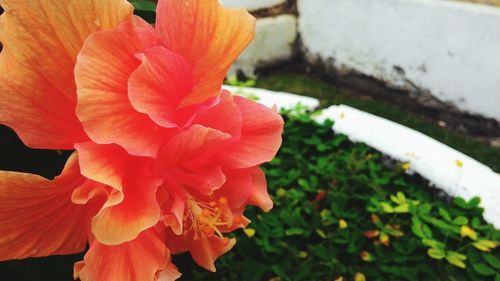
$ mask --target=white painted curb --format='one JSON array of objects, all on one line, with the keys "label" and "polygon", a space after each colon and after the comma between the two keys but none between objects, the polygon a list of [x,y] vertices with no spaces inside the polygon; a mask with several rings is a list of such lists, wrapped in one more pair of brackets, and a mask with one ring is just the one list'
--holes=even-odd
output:
[{"label": "white painted curb", "polygon": [[[347,135],[352,142],[362,142],[397,160],[410,163],[412,171],[419,174],[428,180],[436,187],[453,196],[458,196],[468,200],[476,196],[481,198],[481,207],[485,209],[483,219],[500,229],[500,176],[485,165],[458,151],[431,138],[417,131],[388,120],[356,109],[345,105],[337,105],[324,110],[315,118],[319,123],[327,119],[335,121],[333,131]],[[262,104],[271,107],[275,105],[279,108],[292,108],[298,103],[313,109],[319,107],[319,100],[283,92],[276,92],[260,89],[223,86],[236,94],[242,94],[248,96],[256,96]],[[457,160],[463,163],[462,167],[457,166]]]},{"label": "white painted curb", "polygon": [[259,10],[260,9],[269,8],[285,2],[287,0],[220,0],[221,4],[227,7],[240,8],[240,7],[245,8],[251,11]]},{"label": "white painted curb", "polygon": [[279,92],[256,88],[252,88],[246,87],[247,88],[240,87],[228,86],[224,85],[223,88],[230,91],[234,94],[245,96],[250,98],[254,97],[258,98],[258,102],[267,106],[270,107],[276,106],[279,109],[290,109],[299,104],[311,109],[316,109],[319,105],[319,100],[314,98],[306,97],[298,95],[283,92]]}]

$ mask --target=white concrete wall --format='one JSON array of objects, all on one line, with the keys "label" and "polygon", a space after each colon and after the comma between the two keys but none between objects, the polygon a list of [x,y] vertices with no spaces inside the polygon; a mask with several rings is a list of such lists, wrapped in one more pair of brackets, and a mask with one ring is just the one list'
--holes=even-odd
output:
[{"label": "white concrete wall", "polygon": [[233,65],[230,71],[230,75],[234,74],[239,70],[243,72],[246,76],[254,77],[254,70],[259,67],[290,59],[293,55],[294,49],[293,47],[297,36],[297,18],[293,15],[282,15],[277,17],[261,18],[257,19],[256,35],[255,39]]},{"label": "white concrete wall", "polygon": [[[411,83],[430,92],[439,99],[451,102],[462,110],[500,120],[500,8],[452,1],[432,0],[298,0],[299,17],[299,30],[308,57],[311,61],[319,57],[325,61],[332,58],[337,69],[358,71],[397,86],[412,89]],[[404,69],[404,75],[395,70],[395,66]]]},{"label": "white concrete wall", "polygon": [[228,7],[233,7],[237,8],[242,7],[247,9],[251,11],[267,8],[286,2],[286,0],[220,0],[220,3]]}]

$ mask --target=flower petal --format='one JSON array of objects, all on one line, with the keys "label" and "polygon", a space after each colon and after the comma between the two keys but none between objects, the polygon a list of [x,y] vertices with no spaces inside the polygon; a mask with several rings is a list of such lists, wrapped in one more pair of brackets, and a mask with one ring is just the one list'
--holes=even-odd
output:
[{"label": "flower petal", "polygon": [[222,83],[229,67],[253,38],[255,33],[255,19],[243,9],[228,9],[220,6],[217,0],[158,0],[156,26],[161,34],[167,49],[185,57],[192,67],[195,86],[191,94],[183,101],[183,105],[193,104],[219,94]]},{"label": "flower petal", "polygon": [[214,262],[221,256],[229,251],[236,243],[236,239],[228,239],[228,242],[226,243],[219,237],[214,236],[210,238],[205,237],[195,240],[191,240],[187,243],[188,249],[193,259],[197,264],[206,269],[210,271],[215,272],[216,270]]},{"label": "flower petal", "polygon": [[224,152],[223,159],[223,163],[229,167],[234,168],[245,168],[259,165],[265,162],[271,161],[275,156],[281,144],[282,140],[281,135],[283,131],[283,118],[273,110],[262,105],[242,97],[236,96],[234,100],[240,110],[242,117],[242,126],[241,137],[238,142],[231,144]]},{"label": "flower petal", "polygon": [[155,170],[158,171],[166,170],[175,166],[173,165],[181,165],[186,168],[195,169],[203,165],[220,150],[221,150],[228,139],[230,139],[230,135],[217,130],[205,127],[201,125],[194,125],[188,130],[174,136],[163,146],[158,155],[158,159]]},{"label": "flower petal", "polygon": [[71,195],[74,189],[85,183],[86,179],[80,175],[79,170],[77,156],[73,153],[61,175],[51,181],[35,175],[0,171],[0,234],[0,260],[19,259],[30,257],[39,257],[57,254],[70,254],[83,251],[86,246],[90,220],[90,215],[94,214],[95,208],[81,205],[77,205],[71,202]]},{"label": "flower petal", "polygon": [[251,168],[235,170],[224,170],[227,179],[225,184],[217,191],[217,195],[226,197],[232,209],[242,209],[248,204],[257,206],[266,212],[273,208],[273,202],[267,191],[267,185],[265,175],[260,168],[256,167]]},{"label": "flower petal", "polygon": [[164,139],[166,132],[159,127],[146,115],[138,112],[133,109],[128,98],[128,81],[130,76],[142,62],[135,56],[146,49],[161,45],[161,41],[156,35],[154,30],[139,18],[134,17],[132,21],[126,22],[114,29],[95,33],[87,39],[79,55],[75,70],[76,82],[78,90],[78,97],[77,114],[90,138],[95,142],[101,144],[109,144],[116,143],[123,147],[131,154],[139,156],[155,156]]},{"label": "flower petal", "polygon": [[132,75],[129,80],[129,96],[132,106],[138,111],[146,114],[158,124],[164,127],[176,127],[180,124],[184,124],[193,114],[192,109],[186,112],[178,107],[183,98],[191,92],[193,84],[191,69],[186,60],[182,57],[162,47],[156,47],[144,51],[141,55],[142,59],[142,63]]},{"label": "flower petal", "polygon": [[227,238],[223,239],[217,236],[213,236],[209,238],[205,237],[197,237],[195,240],[193,231],[181,236],[177,235],[169,229],[166,230],[166,244],[173,254],[177,254],[185,252],[189,252],[196,263],[207,270],[214,272],[216,271],[215,262],[218,258],[228,252],[236,243],[236,239],[229,239]]},{"label": "flower petal", "polygon": [[232,139],[238,139],[241,137],[242,121],[242,116],[239,108],[234,101],[234,98],[229,91],[223,90],[220,96],[212,106],[205,108],[201,108],[193,121],[193,123],[202,125],[209,128],[216,129],[230,135]]},{"label": "flower petal", "polygon": [[123,148],[117,145],[101,145],[91,142],[84,143],[81,143],[74,145],[79,154],[79,161],[82,175],[93,180],[110,186],[118,190],[122,190],[123,183],[122,181],[125,175],[127,166],[127,161],[130,157]]},{"label": "flower petal", "polygon": [[116,246],[108,246],[94,241],[84,258],[84,263],[78,263],[75,267],[75,274],[83,281],[155,281],[157,276],[164,278],[170,277],[170,279],[158,279],[161,280],[173,280],[180,275],[170,260],[170,253],[159,234],[153,229],[149,229],[133,240]]},{"label": "flower petal", "polygon": [[49,0],[33,1],[1,0],[0,4],[6,10],[0,19],[0,40],[5,48],[0,55],[0,122],[13,128],[27,145],[35,148],[58,149],[71,149],[75,142],[87,139],[75,115],[76,97],[76,89],[73,72],[77,54],[86,38],[94,32],[114,27],[131,16],[133,8],[126,0],[75,0],[67,1]]},{"label": "flower petal", "polygon": [[161,181],[148,175],[150,167],[148,160],[137,158],[129,160],[135,162],[134,167],[130,166],[123,181],[122,191],[117,195],[109,197],[107,202],[98,214],[92,219],[92,231],[98,241],[107,245],[115,245],[135,239],[141,232],[157,224],[160,219],[160,208],[156,196],[157,187],[161,185]]}]

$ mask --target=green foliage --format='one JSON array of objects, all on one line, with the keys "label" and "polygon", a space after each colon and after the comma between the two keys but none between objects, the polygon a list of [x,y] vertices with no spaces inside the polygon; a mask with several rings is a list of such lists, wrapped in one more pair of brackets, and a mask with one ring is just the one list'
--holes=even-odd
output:
[{"label": "green foliage", "polygon": [[334,135],[331,129],[332,121],[317,125],[311,120],[311,116],[302,109],[287,114],[283,146],[275,160],[264,167],[268,178],[269,191],[275,203],[274,209],[267,214],[251,207],[246,214],[252,221],[249,227],[256,230],[254,235],[248,235],[243,231],[236,232],[238,242],[233,250],[217,262],[218,273],[209,273],[199,268],[185,255],[175,258],[184,274],[183,280],[240,280],[244,281],[271,280],[335,280],[341,277],[345,280],[355,280],[363,275],[369,280],[500,280],[500,252],[496,247],[500,237],[500,232],[483,221],[478,199],[469,200],[442,198],[421,179],[407,175],[401,165],[387,158],[363,144],[352,144],[344,135]]},{"label": "green foliage", "polygon": [[133,4],[135,10],[135,14],[141,17],[147,21],[151,23],[155,23],[156,11],[156,5],[157,5],[156,1],[152,0],[129,0],[129,2]]}]

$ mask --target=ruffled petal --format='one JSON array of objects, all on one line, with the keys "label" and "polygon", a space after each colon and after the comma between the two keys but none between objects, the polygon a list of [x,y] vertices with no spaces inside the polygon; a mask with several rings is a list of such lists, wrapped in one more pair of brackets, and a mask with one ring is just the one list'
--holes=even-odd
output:
[{"label": "ruffled petal", "polygon": [[231,239],[225,240],[215,236],[209,238],[204,237],[196,240],[190,240],[186,241],[187,246],[190,253],[193,259],[197,264],[206,269],[210,271],[215,272],[216,271],[215,262],[218,258],[228,252],[236,243],[236,239]]},{"label": "ruffled petal", "polygon": [[75,70],[76,82],[78,90],[78,97],[77,114],[90,138],[95,142],[101,144],[109,144],[116,143],[123,147],[131,154],[139,156],[155,156],[159,148],[164,142],[166,132],[152,121],[147,115],[137,112],[130,103],[128,96],[128,81],[131,75],[142,62],[135,55],[147,49],[161,45],[161,40],[155,35],[155,30],[139,18],[135,17],[132,21],[126,22],[113,29],[95,33],[87,39],[79,55]]},{"label": "ruffled petal", "polygon": [[226,182],[226,178],[220,166],[214,166],[206,165],[208,166],[203,168],[196,171],[189,171],[177,169],[169,172],[169,176],[173,178],[185,187],[188,191],[194,195],[210,196],[214,194],[212,193],[219,188]]},{"label": "ruffled petal", "polygon": [[234,101],[234,98],[229,91],[223,90],[219,98],[214,101],[216,102],[209,107],[200,109],[192,123],[203,125],[203,126],[218,130],[230,135],[233,140],[237,140],[241,137],[242,123],[242,115],[238,106]]},{"label": "ruffled petal", "polygon": [[77,157],[74,153],[69,160],[61,175],[53,180],[49,180],[35,175],[0,171],[0,260],[19,259],[30,257],[39,257],[57,254],[60,255],[81,252],[85,249],[89,227],[90,217],[97,211],[94,207],[86,205],[77,205],[71,202],[71,195],[74,189],[84,184],[86,179],[80,175]]},{"label": "ruffled petal", "polygon": [[216,271],[215,262],[218,258],[228,252],[236,243],[236,239],[220,238],[217,236],[213,236],[209,238],[205,237],[199,237],[194,240],[192,233],[188,233],[187,235],[179,236],[170,231],[167,231],[166,242],[169,249],[175,254],[176,254],[188,251],[196,263],[207,270],[214,272]]},{"label": "ruffled petal", "polygon": [[76,90],[73,71],[77,54],[88,36],[97,31],[111,28],[126,20],[132,15],[133,8],[126,0],[73,0],[69,1],[47,0],[35,1],[1,0],[0,4],[6,10],[0,19],[0,40],[5,48],[0,55],[0,122],[13,128],[27,145],[34,148],[57,149],[72,149],[73,143],[88,139],[75,115],[76,97]]},{"label": "ruffled petal", "polygon": [[203,165],[220,150],[222,149],[226,141],[230,139],[230,135],[214,129],[205,127],[201,125],[194,125],[188,130],[174,136],[164,145],[158,154],[158,159],[155,170],[161,172],[173,167],[177,165],[181,165],[186,168],[195,169]]},{"label": "ruffled petal", "polygon": [[226,177],[226,182],[223,187],[217,190],[217,195],[226,197],[232,209],[242,209],[248,204],[257,206],[266,212],[273,208],[273,202],[267,191],[267,185],[265,175],[260,168],[256,167],[237,170],[224,170]]},{"label": "ruffled petal", "polygon": [[99,242],[108,245],[115,245],[135,239],[141,232],[157,224],[160,219],[160,207],[156,197],[156,189],[160,186],[162,181],[149,175],[151,167],[148,159],[136,158],[130,159],[134,164],[128,166],[127,172],[123,180],[123,184],[122,191],[115,191],[115,194],[111,194],[107,201],[99,213],[92,219],[92,231],[96,238]]},{"label": "ruffled petal", "polygon": [[132,75],[129,80],[129,96],[132,106],[138,111],[146,114],[158,124],[164,127],[173,127],[182,126],[186,121],[190,119],[194,112],[188,108],[188,110],[178,109],[179,104],[185,96],[191,92],[193,84],[191,69],[186,60],[182,57],[162,47],[156,47],[144,51],[141,55],[142,63]]},{"label": "ruffled petal", "polygon": [[83,281],[142,281],[165,280],[174,280],[180,276],[175,266],[171,262],[170,253],[159,234],[153,229],[149,229],[133,240],[116,246],[108,246],[94,241],[84,258],[84,262],[75,264],[75,277],[79,277]]},{"label": "ruffled petal", "polygon": [[236,96],[234,100],[240,110],[242,118],[242,122],[241,136],[240,140],[227,148],[222,156],[224,164],[232,168],[245,168],[259,165],[272,160],[275,156],[282,142],[281,136],[283,131],[283,126],[284,122],[281,116],[273,110],[255,102],[249,100],[245,98]]},{"label": "ruffled petal", "polygon": [[221,86],[228,69],[233,62],[254,37],[255,29],[255,19],[243,9],[228,9],[220,6],[217,0],[158,0],[156,26],[165,42],[166,48],[186,58],[193,68],[194,86],[192,93],[183,101],[183,105],[190,105],[204,100],[220,93]]},{"label": "ruffled petal", "polygon": [[81,143],[74,145],[79,154],[79,161],[82,175],[93,180],[110,186],[118,190],[121,190],[123,185],[123,179],[125,176],[129,156],[124,149],[117,145],[101,145],[91,142],[84,143]]}]

